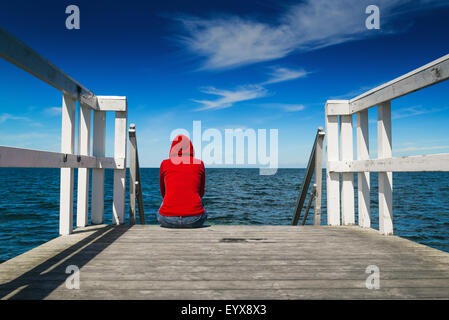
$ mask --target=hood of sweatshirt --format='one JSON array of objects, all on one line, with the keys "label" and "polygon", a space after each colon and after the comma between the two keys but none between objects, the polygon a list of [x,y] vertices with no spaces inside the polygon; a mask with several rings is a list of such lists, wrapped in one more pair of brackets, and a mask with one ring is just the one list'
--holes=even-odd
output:
[{"label": "hood of sweatshirt", "polygon": [[170,153],[169,156],[172,157],[187,156],[194,157],[194,150],[193,145],[189,138],[186,136],[181,134],[177,136],[176,136],[173,141],[170,149]]}]

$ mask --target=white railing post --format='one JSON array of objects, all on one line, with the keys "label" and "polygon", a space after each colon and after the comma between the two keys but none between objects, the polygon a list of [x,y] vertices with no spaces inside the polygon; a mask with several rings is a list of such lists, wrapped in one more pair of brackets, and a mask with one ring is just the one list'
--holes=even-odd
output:
[{"label": "white railing post", "polygon": [[113,224],[123,224],[125,221],[125,207],[126,175],[126,156],[127,134],[127,111],[122,111],[120,112],[115,112],[115,133],[114,154],[114,158],[121,158],[125,159],[125,169],[114,169],[114,178],[113,201]]},{"label": "white railing post", "polygon": [[315,152],[315,177],[316,193],[316,197],[314,203],[314,225],[321,225],[321,212],[322,190],[322,165],[323,143],[323,135],[325,134],[322,127],[319,127],[319,134],[317,138],[317,142]]},{"label": "white railing post", "polygon": [[327,204],[327,225],[340,225],[340,191],[339,172],[329,172],[329,161],[338,161],[338,138],[339,134],[338,129],[338,115],[328,115],[328,106],[326,103],[326,119],[325,123],[326,129],[326,156],[327,160],[326,169]]},{"label": "white railing post", "polygon": [[[361,227],[368,228],[370,227],[370,172],[358,172],[358,223]],[[368,109],[357,113],[357,160],[369,160],[369,139],[368,116]]]},{"label": "white railing post", "polygon": [[[78,180],[77,203],[77,227],[84,227],[88,225],[88,212],[89,190],[89,168],[78,168]],[[80,103],[80,118],[79,123],[78,146],[78,151],[79,155],[90,155],[90,137],[91,115],[91,110],[89,106]]]},{"label": "white railing post", "polygon": [[[355,223],[354,204],[354,173],[342,173],[341,176],[341,195],[342,225],[352,225]],[[340,118],[340,160],[353,160],[353,136],[352,115],[342,115]]]},{"label": "white railing post", "polygon": [[136,221],[136,197],[137,165],[137,149],[135,135],[135,124],[131,123],[129,129],[129,138],[130,142],[129,151],[129,171],[130,175],[129,180],[129,202],[130,206],[129,217],[129,224],[134,225]]},{"label": "white railing post", "polygon": [[[386,235],[393,234],[393,225],[392,194],[392,172],[378,172],[379,198],[379,229],[381,233]],[[392,145],[391,122],[391,106],[390,101],[378,105],[378,158],[380,159],[392,157]]]},{"label": "white railing post", "polygon": [[[104,169],[97,168],[92,170],[92,196],[91,219],[92,224],[102,224],[104,220]],[[93,156],[98,157],[105,157],[105,143],[106,121],[106,115],[104,111],[94,111],[93,138]]]},{"label": "white railing post", "polygon": [[[73,198],[74,176],[74,168],[61,168],[60,183],[60,218],[59,235],[67,235],[72,233],[73,229]],[[64,94],[63,96],[62,111],[62,120],[61,143],[61,152],[67,154],[74,154],[75,131],[76,100],[68,95]]]}]

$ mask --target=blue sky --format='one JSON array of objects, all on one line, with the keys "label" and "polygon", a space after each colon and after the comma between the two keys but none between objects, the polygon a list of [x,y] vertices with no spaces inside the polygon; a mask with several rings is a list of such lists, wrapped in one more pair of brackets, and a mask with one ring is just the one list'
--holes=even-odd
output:
[{"label": "blue sky", "polygon": [[[6,1],[0,2],[0,25],[98,95],[123,95],[128,97],[129,121],[136,123],[141,165],[156,167],[168,156],[170,131],[179,127],[192,131],[192,121],[201,119],[203,128],[279,129],[279,167],[302,167],[306,165],[316,128],[324,125],[324,104],[327,99],[348,99],[449,53],[449,1],[410,0],[258,1],[164,1],[154,2],[129,0],[125,2],[103,1]],[[5,61],[0,60],[0,145],[55,151],[60,149],[61,93]],[[449,106],[449,83],[442,83],[392,102],[393,122],[393,151],[395,156],[449,152],[449,129],[447,125]],[[80,30],[66,30],[65,7],[74,3],[80,7]],[[380,7],[380,30],[365,29],[366,6],[374,3]],[[370,146],[372,158],[376,156],[376,108],[370,110]],[[107,155],[113,155],[113,114],[108,116]]]}]

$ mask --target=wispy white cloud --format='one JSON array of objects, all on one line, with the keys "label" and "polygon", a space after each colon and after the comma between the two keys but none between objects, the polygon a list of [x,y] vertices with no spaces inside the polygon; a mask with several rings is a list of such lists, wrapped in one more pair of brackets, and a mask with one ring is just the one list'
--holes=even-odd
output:
[{"label": "wispy white cloud", "polygon": [[44,111],[47,115],[52,116],[57,116],[62,114],[62,108],[60,107],[52,107],[44,109]]},{"label": "wispy white cloud", "polygon": [[440,150],[449,149],[449,145],[440,145],[442,146],[437,146],[419,147],[413,146],[396,149],[392,150],[395,152],[400,152],[419,151],[425,151],[436,150]]},{"label": "wispy white cloud", "polygon": [[[196,109],[196,111],[221,109],[230,107],[235,103],[264,97],[268,95],[268,90],[266,90],[264,86],[272,84],[296,79],[304,77],[308,74],[305,70],[301,69],[294,70],[283,67],[272,68],[272,72],[269,73],[269,79],[261,83],[242,86],[235,90],[220,90],[213,87],[207,87],[202,89],[201,92],[213,95],[221,96],[221,98],[214,100],[200,100],[192,99],[192,101],[202,104],[204,106]],[[297,105],[277,104],[277,106],[289,112],[302,110],[304,107],[301,105]]]},{"label": "wispy white cloud", "polygon": [[293,112],[302,111],[306,108],[302,105],[292,105],[284,104],[286,105],[282,105],[281,108],[288,112]]},{"label": "wispy white cloud", "polygon": [[0,115],[0,124],[5,122],[9,120],[18,121],[24,121],[29,122],[33,121],[30,118],[21,116],[16,116],[8,113],[4,113]]},{"label": "wispy white cloud", "polygon": [[18,116],[7,113],[4,113],[0,115],[0,124],[4,123],[8,121],[24,122],[29,126],[39,127],[43,125],[42,124],[38,122],[32,120],[31,118],[23,116]]},{"label": "wispy white cloud", "polygon": [[285,111],[286,112],[294,112],[303,111],[305,108],[305,106],[301,104],[293,104],[275,103],[267,103],[259,105],[262,107],[273,108]]},{"label": "wispy white cloud", "polygon": [[27,148],[39,150],[54,151],[60,151],[60,137],[57,133],[34,131],[27,131],[20,133],[12,133],[9,131],[0,131],[0,145],[14,146],[20,148]]},{"label": "wispy white cloud", "polygon": [[247,125],[237,124],[224,124],[226,125],[222,125],[214,127],[216,129],[223,131],[227,129],[238,129],[245,130],[249,128]]},{"label": "wispy white cloud", "polygon": [[247,20],[237,17],[223,18],[216,19],[182,18],[181,20],[188,35],[182,37],[182,42],[191,51],[206,58],[203,68],[208,69],[219,69],[240,66],[240,65],[263,61],[272,60],[286,55],[292,51],[291,44],[288,43],[288,30],[285,28],[274,27],[255,21]]},{"label": "wispy white cloud", "polygon": [[[381,35],[365,28],[365,9],[368,5],[373,4],[371,0],[306,0],[298,4],[289,7],[272,23],[261,22],[251,17],[230,16],[215,18],[182,17],[177,19],[183,25],[185,34],[179,38],[181,43],[189,50],[197,55],[206,58],[202,68],[207,69],[219,69],[232,68],[253,63],[272,60],[284,57],[294,52],[305,52],[349,41]],[[449,5],[447,1],[427,0],[377,0],[375,4],[379,6],[381,11],[381,27],[383,34],[397,31],[390,26],[393,19],[405,13],[409,14],[413,11],[422,10],[429,7]]]},{"label": "wispy white cloud", "polygon": [[203,107],[197,108],[196,111],[209,110],[214,110],[227,108],[231,107],[235,103],[250,100],[263,97],[269,94],[267,90],[261,86],[257,85],[252,85],[250,86],[241,87],[233,91],[229,90],[222,90],[211,87],[204,88],[200,91],[206,94],[219,96],[220,98],[213,100],[193,100],[193,101],[203,105]]},{"label": "wispy white cloud", "polygon": [[295,70],[282,67],[277,67],[279,68],[273,68],[273,70],[270,74],[270,78],[266,81],[262,83],[264,85],[288,81],[304,77],[308,74],[305,70],[301,69]]},{"label": "wispy white cloud", "polygon": [[420,106],[413,106],[411,107],[403,108],[396,110],[392,111],[392,119],[397,119],[406,118],[419,115],[433,113],[438,112],[449,109],[449,107],[441,108],[427,108]]}]

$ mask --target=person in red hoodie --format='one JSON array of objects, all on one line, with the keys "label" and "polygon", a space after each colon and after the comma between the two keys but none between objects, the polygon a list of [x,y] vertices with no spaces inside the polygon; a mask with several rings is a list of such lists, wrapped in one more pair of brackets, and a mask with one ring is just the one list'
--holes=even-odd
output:
[{"label": "person in red hoodie", "polygon": [[194,158],[194,151],[193,146],[189,138],[184,135],[177,135],[173,141],[171,147],[169,157],[161,162],[159,175],[160,191],[163,198],[162,204],[157,215],[157,218],[162,227],[175,228],[190,228],[201,227],[207,218],[207,215],[203,206],[201,200],[205,192],[205,169],[204,164],[201,160]]}]

